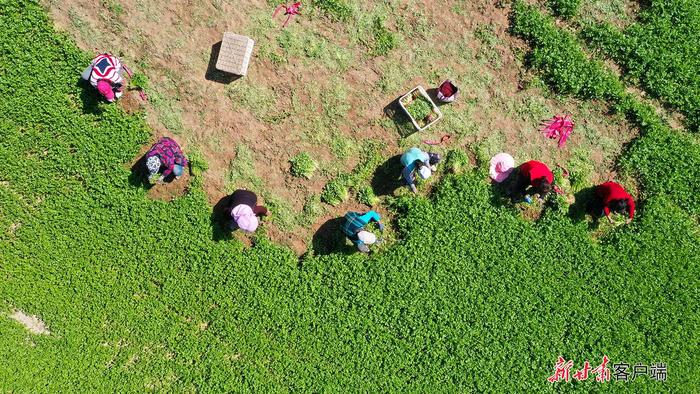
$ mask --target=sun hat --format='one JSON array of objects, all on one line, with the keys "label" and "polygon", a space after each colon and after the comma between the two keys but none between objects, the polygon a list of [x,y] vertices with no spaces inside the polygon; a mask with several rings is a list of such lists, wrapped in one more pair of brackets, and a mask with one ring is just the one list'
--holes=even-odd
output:
[{"label": "sun hat", "polygon": [[423,179],[426,179],[430,177],[432,173],[431,169],[429,167],[425,166],[424,166],[420,168],[418,172],[420,177]]},{"label": "sun hat", "polygon": [[115,98],[111,83],[105,80],[102,80],[98,81],[96,86],[98,91],[110,102],[114,101],[114,97]]},{"label": "sun hat", "polygon": [[497,154],[492,158],[490,162],[490,166],[489,175],[495,182],[500,183],[504,181],[511,173],[515,166],[515,162],[512,156],[507,153],[502,152]]},{"label": "sun hat", "polygon": [[233,208],[231,212],[231,216],[241,230],[251,233],[255,231],[258,227],[259,223],[258,219],[250,206],[244,204],[240,204]]},{"label": "sun hat", "polygon": [[149,174],[154,174],[158,172],[161,166],[161,162],[159,158],[156,156],[152,156],[147,159],[146,164]]},{"label": "sun hat", "polygon": [[182,176],[183,172],[183,166],[178,164],[175,164],[173,170],[174,175],[177,177],[178,177]]},{"label": "sun hat", "polygon": [[358,235],[358,239],[364,243],[364,244],[368,244],[370,245],[375,243],[377,239],[376,240],[376,236],[372,233],[367,231],[361,231],[356,235]]}]

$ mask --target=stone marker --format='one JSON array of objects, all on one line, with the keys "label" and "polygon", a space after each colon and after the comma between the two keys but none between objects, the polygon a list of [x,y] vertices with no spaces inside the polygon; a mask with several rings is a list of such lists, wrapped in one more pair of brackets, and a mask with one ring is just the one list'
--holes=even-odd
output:
[{"label": "stone marker", "polygon": [[216,69],[225,72],[243,76],[246,75],[254,44],[254,41],[248,37],[229,32],[225,32],[223,37],[221,46],[216,65]]}]

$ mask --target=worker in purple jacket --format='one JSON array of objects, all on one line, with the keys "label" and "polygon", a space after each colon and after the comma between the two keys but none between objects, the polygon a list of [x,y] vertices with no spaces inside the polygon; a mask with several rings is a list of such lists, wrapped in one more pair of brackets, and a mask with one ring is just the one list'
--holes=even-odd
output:
[{"label": "worker in purple jacket", "polygon": [[180,179],[188,162],[179,145],[172,139],[167,137],[163,137],[153,145],[146,155],[146,164],[148,172],[148,179],[150,183],[162,183],[169,175],[174,174],[176,179]]}]

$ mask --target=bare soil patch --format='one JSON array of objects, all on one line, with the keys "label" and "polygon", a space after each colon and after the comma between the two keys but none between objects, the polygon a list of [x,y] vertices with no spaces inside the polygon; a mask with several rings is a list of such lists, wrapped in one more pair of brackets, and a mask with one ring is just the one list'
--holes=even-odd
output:
[{"label": "bare soil patch", "polygon": [[140,96],[138,91],[134,90],[127,90],[122,97],[118,101],[121,106],[127,113],[132,114],[136,113],[144,109],[146,105],[146,103]]},{"label": "bare soil patch", "polygon": [[35,315],[28,315],[20,310],[15,310],[9,317],[21,324],[28,330],[32,333],[38,335],[50,335],[50,332],[43,321]]},{"label": "bare soil patch", "polygon": [[[527,46],[507,34],[509,9],[496,6],[493,1],[392,3],[390,10],[369,1],[360,1],[362,12],[356,24],[341,24],[308,14],[296,18],[285,30],[270,19],[273,8],[265,0],[198,2],[137,1],[91,2],[83,0],[44,1],[59,29],[68,32],[86,51],[109,51],[122,57],[126,64],[149,77],[149,101],[144,104],[130,94],[122,104],[128,112],[144,108],[149,124],[161,134],[170,134],[183,146],[199,149],[210,166],[204,174],[204,186],[212,205],[237,188],[247,187],[284,203],[287,216],[301,216],[305,203],[339,173],[350,172],[358,162],[359,146],[370,140],[384,143],[382,154],[389,158],[425,139],[434,140],[445,134],[454,135],[448,147],[468,149],[478,159],[506,149],[520,162],[535,158],[550,163],[568,165],[586,155],[591,165],[591,181],[605,178],[623,144],[635,135],[628,125],[605,118],[606,107],[549,97],[534,83],[535,77],[524,71],[522,58]],[[446,118],[424,133],[402,137],[383,108],[417,84],[432,88],[447,76],[456,80],[462,91],[459,101],[443,107]],[[211,72],[212,55],[225,30],[249,35],[257,42],[247,77],[225,82]],[[311,226],[284,226],[278,219],[266,224],[269,236],[302,254],[319,228],[331,218],[342,216],[352,202],[335,207],[325,205],[325,213]],[[565,149],[557,149],[556,142],[544,140],[537,127],[540,120],[566,110],[573,113],[578,126]],[[387,26],[399,42],[386,56],[371,56],[372,30],[363,28],[374,15],[387,17]],[[289,159],[301,151],[309,152],[320,163],[321,171],[309,181],[289,175]],[[187,183],[182,180],[148,191],[153,198],[170,199],[184,192]],[[248,177],[233,176],[242,165],[252,168]],[[242,145],[252,153],[245,160],[236,156]]]}]

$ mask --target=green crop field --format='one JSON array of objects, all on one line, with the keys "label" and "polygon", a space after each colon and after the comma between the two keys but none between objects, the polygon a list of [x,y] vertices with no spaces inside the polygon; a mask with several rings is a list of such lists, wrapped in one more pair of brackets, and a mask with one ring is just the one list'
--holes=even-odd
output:
[{"label": "green crop field", "polygon": [[[645,88],[687,116],[688,130],[673,129],[653,105],[626,89],[629,79],[610,70],[582,37],[600,38],[576,23],[576,1],[556,1],[568,17],[564,27],[542,8],[515,1],[511,6],[511,33],[528,43],[527,64],[558,95],[603,101],[637,128],[639,134],[616,160],[616,170],[636,180],[640,190],[638,215],[629,226],[595,228],[581,213],[580,201],[571,206],[560,200],[549,202],[538,220],[525,219],[518,208],[503,202],[488,183],[483,161],[472,167],[463,150],[451,151],[441,178],[427,195],[403,195],[386,201],[394,217],[395,239],[369,256],[343,252],[300,256],[273,242],[260,230],[252,247],[221,237],[203,186],[204,160],[195,160],[187,194],[168,202],[149,199],[145,190],[134,183],[129,165],[152,135],[142,113],[128,115],[118,106],[104,103],[78,83],[79,74],[91,57],[64,34],[56,32],[44,9],[30,0],[0,0],[0,285],[0,392],[35,393],[80,392],[349,392],[523,392],[598,391],[691,393],[700,388],[700,228],[700,146],[692,128],[699,109],[696,101],[678,102],[676,92],[654,88],[661,66],[652,60],[675,50],[665,43],[642,57],[655,67],[646,69],[631,52],[604,45]],[[613,363],[667,363],[668,375],[664,382],[642,377],[629,381],[548,383],[558,355],[574,361],[577,370],[586,359],[596,368],[605,354]],[[373,156],[321,195],[331,201],[380,163]],[[35,335],[9,317],[14,309],[42,317],[51,335]],[[649,16],[662,2],[654,0],[638,26],[622,33],[625,40],[639,39],[662,22]],[[684,6],[687,34],[698,37],[699,3],[667,0]],[[315,1],[316,6],[340,20],[352,11],[345,1]],[[381,19],[373,23],[381,39],[374,51],[389,51],[397,45]],[[317,165],[308,156],[292,162],[301,177],[310,176]],[[667,75],[672,81],[699,80],[699,72]],[[376,199],[370,187],[361,193],[366,199]]]}]

